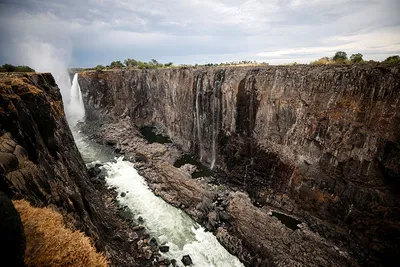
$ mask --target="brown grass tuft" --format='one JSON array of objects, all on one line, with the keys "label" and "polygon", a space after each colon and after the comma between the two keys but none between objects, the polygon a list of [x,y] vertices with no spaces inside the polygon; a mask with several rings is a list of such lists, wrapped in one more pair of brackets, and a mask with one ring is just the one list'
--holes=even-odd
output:
[{"label": "brown grass tuft", "polygon": [[98,266],[96,267],[110,266],[107,260],[102,253],[97,253],[90,239],[81,232],[77,231],[73,231],[67,228],[64,223],[61,214],[56,211],[49,208],[37,208],[33,207],[25,200],[12,201],[19,212],[24,227],[26,238],[26,243],[25,262],[27,266],[66,266],[76,267],[81,266]]}]

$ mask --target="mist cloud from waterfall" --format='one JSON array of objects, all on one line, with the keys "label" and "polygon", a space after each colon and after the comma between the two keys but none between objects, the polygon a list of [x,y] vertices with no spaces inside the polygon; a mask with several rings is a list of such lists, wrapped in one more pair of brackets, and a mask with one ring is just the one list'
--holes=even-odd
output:
[{"label": "mist cloud from waterfall", "polygon": [[1,62],[22,65],[27,65],[39,72],[51,72],[60,88],[65,102],[69,99],[70,89],[71,85],[68,74],[67,69],[71,63],[72,49],[71,40],[62,27],[53,27],[56,25],[52,21],[55,17],[49,14],[31,14],[19,9],[11,8],[7,9],[7,5],[3,3],[0,6],[0,29],[2,38],[0,39],[1,55]]},{"label": "mist cloud from waterfall", "polygon": [[[129,57],[146,61],[155,58],[162,62],[189,63],[200,63],[239,60],[251,60],[266,61],[273,64],[298,61],[306,63],[323,56],[332,56],[336,50],[345,50],[348,54],[361,52],[366,59],[384,60],[387,56],[400,53],[400,2],[396,0],[367,0],[363,1],[343,0],[274,0],[270,1],[208,0],[169,1],[121,0],[60,1],[42,0],[2,0],[0,4],[0,13],[1,49],[0,62],[28,64],[39,70],[46,70],[42,66],[49,62],[39,55],[44,51],[51,50],[44,53],[56,65],[60,62],[68,66],[92,67],[98,64],[108,64],[114,60],[123,60]],[[37,62],[36,57],[44,59],[42,63]],[[23,46],[30,46],[27,52]]]}]

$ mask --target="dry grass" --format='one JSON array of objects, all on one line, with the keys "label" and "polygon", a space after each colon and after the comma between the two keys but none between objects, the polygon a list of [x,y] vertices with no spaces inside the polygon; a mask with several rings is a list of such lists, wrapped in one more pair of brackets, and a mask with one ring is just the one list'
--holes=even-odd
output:
[{"label": "dry grass", "polygon": [[314,61],[309,64],[313,65],[326,65],[335,63],[332,61],[327,57],[322,57],[324,58],[320,58],[319,60]]},{"label": "dry grass", "polygon": [[99,266],[97,267],[110,266],[107,260],[102,254],[97,252],[89,238],[79,231],[73,231],[67,228],[64,223],[61,214],[49,208],[36,208],[31,206],[26,200],[12,201],[19,212],[24,227],[26,238],[26,243],[25,262],[28,267],[33,266],[37,267],[40,266],[69,266],[73,267],[84,266]]}]

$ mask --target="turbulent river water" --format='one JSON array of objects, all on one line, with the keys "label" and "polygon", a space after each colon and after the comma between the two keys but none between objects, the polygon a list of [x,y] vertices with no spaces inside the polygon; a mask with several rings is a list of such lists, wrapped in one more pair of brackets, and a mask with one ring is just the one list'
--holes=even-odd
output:
[{"label": "turbulent river water", "polygon": [[[122,157],[116,158],[112,150],[107,147],[94,142],[71,126],[74,135],[75,141],[86,163],[89,164],[96,162],[102,163],[103,167],[107,174],[106,180],[108,186],[115,187],[119,194],[125,191],[126,197],[117,197],[120,204],[129,207],[137,220],[139,216],[143,218],[143,224],[148,230],[151,236],[156,238],[159,244],[164,244],[170,247],[169,252],[162,254],[166,257],[177,260],[179,266],[182,266],[181,260],[184,255],[190,255],[193,262],[192,266],[201,267],[211,267],[244,266],[236,257],[232,255],[220,244],[212,233],[208,232],[202,227],[194,221],[184,212],[170,205],[152,193],[143,177],[139,175],[133,163],[124,160]],[[79,90],[77,83],[71,90]]]}]

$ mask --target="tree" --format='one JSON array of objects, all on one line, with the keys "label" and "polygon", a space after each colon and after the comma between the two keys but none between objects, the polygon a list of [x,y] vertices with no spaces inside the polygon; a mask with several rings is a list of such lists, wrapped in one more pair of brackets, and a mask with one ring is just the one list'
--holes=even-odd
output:
[{"label": "tree", "polygon": [[134,60],[136,59],[131,59],[129,58],[125,60],[124,63],[127,68],[133,68],[138,66],[138,61]]},{"label": "tree", "polygon": [[111,61],[110,67],[113,68],[124,68],[124,65],[120,62],[122,61],[113,61],[112,63]]},{"label": "tree", "polygon": [[351,62],[354,63],[359,63],[364,61],[363,59],[363,55],[359,53],[355,54],[352,54],[350,57]]},{"label": "tree", "polygon": [[159,65],[159,62],[155,59],[151,59],[151,62],[148,63],[155,65]]},{"label": "tree", "polygon": [[9,64],[5,64],[1,67],[7,72],[11,72],[15,71],[15,67],[13,65]]},{"label": "tree", "polygon": [[333,61],[338,62],[343,62],[347,60],[347,53],[343,51],[338,51],[333,58]]},{"label": "tree", "polygon": [[97,65],[95,68],[96,71],[101,71],[105,69],[106,68],[102,65]]},{"label": "tree", "polygon": [[393,55],[395,56],[391,56],[384,60],[385,63],[400,63],[400,57],[397,55]]},{"label": "tree", "polygon": [[26,65],[16,66],[9,64],[5,64],[0,67],[0,72],[35,72],[35,70]]},{"label": "tree", "polygon": [[170,62],[165,64],[164,63],[165,67],[169,67],[173,65],[173,62]]}]

